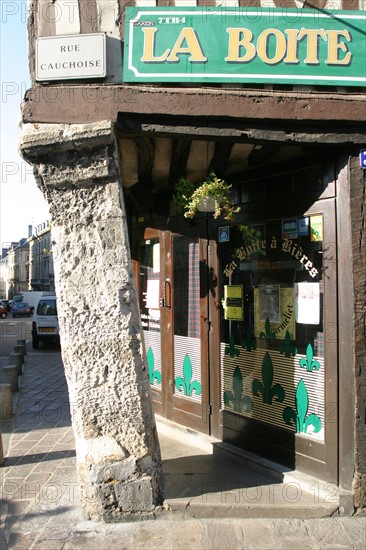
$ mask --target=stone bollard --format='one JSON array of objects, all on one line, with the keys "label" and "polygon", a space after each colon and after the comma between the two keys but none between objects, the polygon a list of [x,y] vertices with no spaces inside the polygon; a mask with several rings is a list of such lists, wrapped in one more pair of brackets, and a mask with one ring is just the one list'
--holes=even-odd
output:
[{"label": "stone bollard", "polygon": [[12,351],[9,355],[9,364],[12,365],[16,365],[18,369],[18,375],[21,375],[22,373],[23,356],[21,354],[13,352]]},{"label": "stone bollard", "polygon": [[15,345],[14,348],[14,353],[17,353],[21,355],[22,357],[22,362],[24,365],[25,361],[25,357],[24,348],[22,345]]},{"label": "stone bollard", "polygon": [[18,367],[15,365],[8,365],[3,367],[3,382],[6,384],[10,384],[12,392],[15,392],[19,391],[18,376]]},{"label": "stone bollard", "polygon": [[0,384],[0,420],[7,420],[13,418],[13,412],[12,393],[10,384]]},{"label": "stone bollard", "polygon": [[18,339],[16,345],[19,345],[23,347],[23,354],[26,355],[27,355],[26,344],[26,340],[20,339],[19,341]]}]

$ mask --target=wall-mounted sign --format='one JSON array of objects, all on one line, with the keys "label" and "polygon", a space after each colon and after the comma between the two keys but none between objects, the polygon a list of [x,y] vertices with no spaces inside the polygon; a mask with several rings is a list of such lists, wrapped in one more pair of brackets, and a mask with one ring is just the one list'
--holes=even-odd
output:
[{"label": "wall-mounted sign", "polygon": [[219,227],[219,242],[221,243],[225,242],[229,242],[230,238],[230,233],[229,226]]},{"label": "wall-mounted sign", "polygon": [[37,39],[36,46],[36,80],[41,81],[102,78],[106,76],[106,38],[104,33],[96,33],[94,34],[88,34],[46,37]]},{"label": "wall-mounted sign", "polygon": [[264,322],[268,319],[272,323],[280,323],[280,313],[281,309],[280,304],[280,285],[258,285],[259,299],[259,318],[260,322]]},{"label": "wall-mounted sign", "polygon": [[366,149],[362,149],[360,152],[359,156],[360,162],[360,167],[364,169],[366,169]]},{"label": "wall-mounted sign", "polygon": [[224,316],[226,320],[243,320],[243,285],[225,285],[224,290]]},{"label": "wall-mounted sign", "polygon": [[125,13],[124,82],[235,82],[365,86],[366,82],[366,42],[365,38],[366,16],[363,11],[334,11],[303,9],[250,8],[239,6],[228,8],[204,6],[196,8],[151,8],[127,7]]},{"label": "wall-mounted sign", "polygon": [[283,219],[282,222],[282,238],[293,239],[297,239],[298,237],[298,229],[297,218],[293,218],[291,219]]},{"label": "wall-mounted sign", "polygon": [[255,321],[254,326],[255,332],[255,336],[266,338],[269,340],[284,339],[286,335],[286,331],[290,332],[290,337],[294,340],[296,335],[295,326],[295,314],[294,293],[294,289],[292,288],[281,287],[279,291],[279,307],[276,305],[273,311],[278,311],[279,317],[276,322],[272,322],[268,316],[264,322],[263,317],[263,309],[261,303],[263,299],[263,293],[260,288],[254,288],[254,317]]},{"label": "wall-mounted sign", "polygon": [[323,239],[323,219],[322,215],[315,215],[310,217],[310,235],[311,241],[322,241]]},{"label": "wall-mounted sign", "polygon": [[320,322],[320,284],[317,282],[302,282],[298,283],[295,283],[295,296],[296,300],[295,302],[296,322],[300,324],[314,324],[318,325]]},{"label": "wall-mounted sign", "polygon": [[304,236],[308,236],[309,234],[309,217],[298,218],[298,235],[299,237]]}]

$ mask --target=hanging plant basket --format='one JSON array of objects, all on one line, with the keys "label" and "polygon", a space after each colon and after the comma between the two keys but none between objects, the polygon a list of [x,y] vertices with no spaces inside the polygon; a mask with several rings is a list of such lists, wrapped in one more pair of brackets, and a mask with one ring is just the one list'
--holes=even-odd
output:
[{"label": "hanging plant basket", "polygon": [[203,197],[199,202],[197,206],[197,210],[200,212],[204,212],[206,213],[215,211],[215,202],[213,198],[209,196],[205,197]]},{"label": "hanging plant basket", "polygon": [[195,185],[185,178],[181,178],[177,183],[175,187],[174,201],[184,209],[184,216],[187,218],[193,218],[197,212],[213,212],[213,217],[217,218],[221,216],[228,221],[233,220],[234,214],[240,211],[240,207],[236,207],[232,205],[230,193],[232,186],[228,184],[223,180],[219,178],[211,171],[206,179]]}]

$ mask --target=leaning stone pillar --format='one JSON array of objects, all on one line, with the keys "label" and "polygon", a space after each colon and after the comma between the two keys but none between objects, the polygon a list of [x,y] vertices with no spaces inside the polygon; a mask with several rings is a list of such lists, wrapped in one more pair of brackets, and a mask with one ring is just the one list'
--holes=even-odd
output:
[{"label": "leaning stone pillar", "polygon": [[125,210],[115,140],[110,122],[85,125],[58,125],[44,124],[24,126],[20,148],[22,155],[34,168],[36,180],[50,207],[55,275],[58,301],[62,356],[68,384],[74,433],[76,442],[77,465],[84,511],[89,519],[111,521],[151,516],[162,501],[162,476],[160,452],[151,401],[142,341],[142,333],[136,292],[132,273]]}]

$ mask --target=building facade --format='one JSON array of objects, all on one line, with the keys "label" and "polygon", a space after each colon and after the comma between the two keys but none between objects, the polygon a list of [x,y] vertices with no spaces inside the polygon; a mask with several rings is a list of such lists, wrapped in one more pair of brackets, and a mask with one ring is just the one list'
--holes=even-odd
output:
[{"label": "building facade", "polygon": [[29,289],[37,291],[55,291],[53,262],[54,260],[54,252],[52,248],[51,229],[48,221],[36,226],[28,240],[29,244],[30,270],[29,268]]},{"label": "building facade", "polygon": [[7,269],[7,249],[3,247],[0,262],[0,292],[1,298],[7,299],[8,280]]},{"label": "building facade", "polygon": [[7,299],[11,300],[16,295],[24,291],[28,290],[29,274],[29,245],[25,237],[16,243],[12,243],[10,247],[5,252],[2,257],[1,264],[1,274],[3,291],[2,296]]},{"label": "building facade", "polygon": [[24,238],[3,249],[0,264],[0,296],[11,300],[15,295],[27,290],[36,290],[55,291],[53,262],[54,260],[54,251],[52,250],[51,231],[49,221],[40,224],[34,228],[31,226],[28,227],[28,239]]},{"label": "building facade", "polygon": [[[150,392],[155,411],[163,417],[294,469],[299,469],[336,486],[349,513],[366,506],[366,451],[365,234],[365,75],[362,39],[365,29],[365,3],[345,0],[333,4],[284,1],[227,3],[225,8],[212,2],[127,2],[120,0],[74,2],[72,16],[67,2],[32,2],[29,23],[30,70],[33,82],[22,106],[24,133],[21,147],[24,156],[36,169],[40,186],[51,205],[52,224],[65,265],[58,267],[61,304],[64,286],[90,308],[78,273],[81,263],[90,271],[88,294],[101,307],[111,292],[125,297],[127,274],[117,283],[123,269],[133,268],[139,327],[143,329]],[[212,172],[232,185],[231,200],[238,211],[230,221],[203,211],[188,220],[174,202],[175,184],[182,176],[197,184]],[[97,259],[108,268],[108,280],[96,278]],[[127,259],[120,251],[124,230],[130,249]],[[119,192],[108,190],[110,181],[117,181]],[[225,43],[225,53],[217,51],[217,43]],[[85,319],[85,307],[78,314]]]}]

